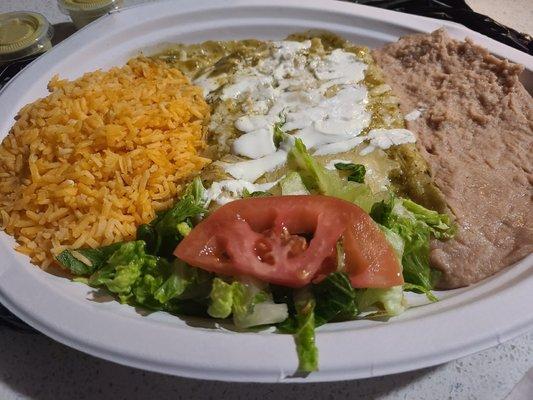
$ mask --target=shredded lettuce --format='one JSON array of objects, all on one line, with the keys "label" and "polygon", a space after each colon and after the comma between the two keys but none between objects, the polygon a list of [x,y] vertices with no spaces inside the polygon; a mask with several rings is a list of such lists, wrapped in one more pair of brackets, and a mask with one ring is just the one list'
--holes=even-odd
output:
[{"label": "shredded lettuce", "polygon": [[439,300],[438,299],[431,291],[426,288],[422,287],[422,286],[409,283],[404,283],[403,288],[404,291],[408,291],[418,293],[425,294],[428,300],[432,302],[436,302]]},{"label": "shredded lettuce", "polygon": [[210,297],[210,304],[208,310],[208,314],[215,318],[226,318],[233,314],[233,321],[236,327],[241,328],[247,328],[255,326],[270,325],[284,321],[288,316],[287,305],[274,303],[272,296],[268,290],[268,285],[262,284],[256,281],[249,279],[242,281],[235,280],[230,284],[219,278],[214,278]]},{"label": "shredded lettuce", "polygon": [[391,223],[392,213],[393,208],[394,204],[394,196],[391,192],[388,199],[385,199],[378,202],[374,203],[369,214],[373,219],[377,223],[385,227],[389,227]]},{"label": "shredded lettuce", "polygon": [[[418,292],[427,293],[432,289],[439,273],[432,269],[429,262],[430,240],[432,236],[441,239],[451,238],[455,234],[456,228],[449,215],[436,213],[407,199],[398,198],[392,195],[388,199],[374,204],[370,213],[371,217],[380,224],[387,237],[395,249],[399,244],[399,239],[403,240],[403,250],[401,258],[403,270],[403,276],[406,283],[416,286]],[[405,290],[414,290],[415,286],[407,286]],[[396,237],[390,235],[394,233]]]},{"label": "shredded lettuce", "polygon": [[278,304],[268,300],[257,302],[254,305],[253,310],[242,314],[236,313],[233,317],[234,325],[240,328],[244,328],[267,325],[272,325],[283,321],[288,318],[287,305],[285,304]]},{"label": "shredded lettuce", "polygon": [[351,285],[347,275],[342,272],[336,272],[329,275],[321,282],[312,286],[312,291],[314,295],[316,304],[315,309],[315,324],[317,327],[334,320],[347,319],[352,319],[356,317],[358,313],[358,306],[356,300],[356,291]]},{"label": "shredded lettuce", "polygon": [[315,300],[311,291],[306,288],[295,290],[294,297],[294,301],[296,312],[296,330],[294,334],[299,362],[298,370],[302,372],[312,372],[318,370],[318,350],[315,343]]},{"label": "shredded lettuce", "polygon": [[77,276],[80,275],[89,275],[102,267],[109,258],[124,242],[120,242],[95,249],[91,248],[72,250],[64,250],[56,258],[59,263],[73,274]]},{"label": "shredded lettuce", "polygon": [[339,162],[334,164],[335,168],[340,171],[344,171],[348,172],[347,180],[360,183],[364,183],[365,173],[366,175],[366,169],[364,165],[360,164],[348,163]]},{"label": "shredded lettuce", "polygon": [[300,289],[291,289],[278,286],[272,287],[276,301],[282,301],[286,303],[289,311],[289,317],[276,326],[280,332],[293,334],[296,343],[300,372],[311,372],[317,370],[318,360],[318,352],[315,342],[315,328],[331,321],[355,318],[358,313],[357,298],[356,290],[352,287],[346,274],[342,272],[336,272],[329,275],[319,283]]},{"label": "shredded lettuce", "polygon": [[198,297],[205,297],[209,292],[211,285],[212,275],[202,269],[191,267],[181,260],[175,259],[172,264],[170,270],[170,274],[166,279],[154,292],[154,298],[162,304],[164,304],[173,299],[186,299]]},{"label": "shredded lettuce", "polygon": [[264,191],[255,191],[251,192],[246,188],[244,188],[242,194],[242,198],[257,197],[262,197],[271,196],[272,194],[268,192]]},{"label": "shredded lettuce", "polygon": [[281,144],[285,139],[286,138],[286,134],[283,130],[282,128],[286,121],[286,117],[285,116],[280,114],[280,116],[281,120],[275,123],[273,127],[273,141],[277,149],[278,148],[279,148]]},{"label": "shredded lettuce", "polygon": [[430,210],[408,199],[402,199],[401,204],[408,212],[410,212],[415,219],[424,223],[430,228],[430,231],[433,236],[438,239],[450,239],[456,234],[456,225],[452,223],[450,215],[446,214],[441,214],[433,210]]},{"label": "shredded lettuce", "polygon": [[[170,209],[160,214],[152,221],[148,224],[140,225],[137,231],[137,239],[145,242],[147,247],[147,251],[151,254],[164,257],[170,257],[176,246],[192,227],[193,218],[203,215],[206,211],[205,204],[205,190],[200,179],[196,177],[189,186],[180,200]],[[183,224],[188,225],[189,229]]]},{"label": "shredded lettuce", "polygon": [[212,289],[210,295],[210,304],[207,311],[210,316],[214,318],[226,318],[230,316],[232,312],[234,299],[234,293],[238,288],[240,284],[236,282],[232,283],[227,283],[221,279],[215,278],[213,281]]},{"label": "shredded lettuce", "polygon": [[403,294],[403,286],[400,285],[389,288],[373,288],[363,289],[358,292],[358,298],[357,302],[359,307],[362,312],[369,311],[375,308],[379,310],[367,316],[370,317],[389,317],[398,315],[404,312],[407,307]]},{"label": "shredded lettuce", "polygon": [[305,186],[300,176],[297,172],[291,171],[282,179],[279,183],[281,190],[282,195],[306,195],[310,194],[310,193]]},{"label": "shredded lettuce", "polygon": [[183,237],[185,237],[191,232],[192,228],[187,222],[181,222],[177,224],[176,228],[179,234]]},{"label": "shredded lettuce", "polygon": [[401,261],[403,257],[405,244],[401,236],[393,230],[386,227],[378,224],[379,227],[384,234],[386,239],[391,246],[395,253],[401,266]]},{"label": "shredded lettuce", "polygon": [[376,199],[367,185],[342,179],[337,171],[328,170],[314,159],[308,152],[302,140],[296,139],[293,147],[289,153],[288,158],[289,167],[300,174],[304,184],[309,191],[340,198],[354,203],[367,212],[369,212]]},{"label": "shredded lettuce", "polygon": [[[171,263],[165,259],[147,254],[144,241],[139,240],[120,244],[108,258],[99,265],[99,269],[88,275],[84,270],[78,275],[74,269],[70,271],[76,275],[75,280],[84,282],[93,287],[104,287],[112,293],[116,294],[121,302],[144,307],[153,310],[166,310],[170,312],[177,312],[188,315],[204,315],[206,307],[202,299],[206,298],[211,288],[212,275],[200,269],[191,267],[176,259]],[[69,264],[64,264],[67,268]]]},{"label": "shredded lettuce", "polygon": [[436,297],[431,293],[435,279],[435,271],[429,266],[429,250],[430,237],[447,238],[452,237],[456,229],[448,215],[438,213],[418,205],[410,200],[397,198],[392,195],[388,200],[375,203],[370,214],[378,224],[399,259],[403,268],[404,285],[381,289],[375,288],[364,289],[358,292],[357,304],[362,312],[375,311],[366,317],[389,317],[398,315],[405,311],[407,305],[403,295],[403,291],[412,291],[425,294],[430,301],[437,301]]},{"label": "shredded lettuce", "polygon": [[142,273],[132,286],[131,290],[119,295],[120,300],[125,303],[130,303],[134,305],[140,305],[152,309],[158,309],[162,308],[156,299],[154,299],[154,294],[163,283],[164,277],[156,271],[150,272],[144,271]]},{"label": "shredded lettuce", "polygon": [[89,285],[94,286],[106,286],[109,291],[121,295],[125,295],[132,292],[132,288],[141,275],[143,269],[153,269],[157,262],[157,258],[146,254],[145,251],[145,243],[142,241],[135,241],[122,244],[111,256],[104,267],[93,274],[89,279]]},{"label": "shredded lettuce", "polygon": [[[315,342],[315,328],[332,321],[349,320],[358,317],[388,317],[398,315],[406,309],[403,291],[424,292],[432,302],[437,299],[430,293],[437,274],[429,266],[429,238],[447,239],[455,235],[455,227],[449,216],[425,208],[409,200],[390,195],[388,199],[373,194],[364,181],[366,171],[364,165],[349,163],[337,163],[333,171],[326,169],[311,156],[300,139],[296,139],[288,158],[289,172],[278,182],[282,195],[322,194],[343,199],[356,204],[369,213],[383,232],[403,267],[404,285],[380,289],[376,288],[354,289],[344,271],[343,243],[337,243],[338,269],[319,282],[300,289],[295,289],[267,284],[248,277],[219,277],[198,268],[192,267],[174,257],[172,253],[179,242],[190,233],[198,219],[206,213],[205,189],[198,177],[191,183],[180,200],[169,210],[160,214],[152,221],[139,227],[135,241],[114,244],[97,249],[64,250],[57,258],[58,262],[71,271],[77,281],[104,288],[117,295],[121,302],[182,315],[208,316],[221,319],[232,318],[237,329],[276,324],[279,331],[294,334],[301,373],[317,370],[318,352]],[[273,134],[277,147],[287,138],[282,129],[283,121],[275,125]],[[245,192],[244,197],[267,196],[268,192]]]}]

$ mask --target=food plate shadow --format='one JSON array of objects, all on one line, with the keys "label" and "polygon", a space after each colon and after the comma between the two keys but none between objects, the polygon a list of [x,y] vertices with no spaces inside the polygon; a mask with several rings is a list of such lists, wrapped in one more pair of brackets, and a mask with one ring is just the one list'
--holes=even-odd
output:
[{"label": "food plate shadow", "polygon": [[[106,303],[110,302],[115,301],[115,298],[108,292],[103,289],[94,289],[89,295],[88,300],[91,301],[99,303]],[[138,313],[142,315],[147,315],[147,314],[146,310],[140,310],[139,308]]]}]

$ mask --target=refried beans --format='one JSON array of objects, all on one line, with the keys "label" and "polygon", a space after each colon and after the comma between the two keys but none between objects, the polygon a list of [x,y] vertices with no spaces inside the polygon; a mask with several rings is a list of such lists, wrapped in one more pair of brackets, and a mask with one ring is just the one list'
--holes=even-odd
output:
[{"label": "refried beans", "polygon": [[449,38],[445,31],[439,30],[432,33],[408,36],[373,53],[374,57],[385,73],[386,79],[400,99],[402,112],[421,111],[420,117],[407,123],[407,127],[418,135],[418,148],[429,163],[435,183],[442,191],[459,227],[458,233],[453,240],[431,242],[431,265],[443,272],[438,288],[454,288],[469,285],[491,275],[526,256],[533,251],[532,163],[533,159],[533,100],[518,79],[523,67],[498,58],[468,40],[461,42]]}]

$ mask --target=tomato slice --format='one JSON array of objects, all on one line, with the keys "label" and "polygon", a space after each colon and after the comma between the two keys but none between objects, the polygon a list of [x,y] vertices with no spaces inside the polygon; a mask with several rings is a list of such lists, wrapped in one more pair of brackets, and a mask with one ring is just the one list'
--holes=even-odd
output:
[{"label": "tomato slice", "polygon": [[336,243],[343,238],[345,257],[345,268],[354,287],[390,287],[403,283],[401,268],[394,252],[377,226],[368,215],[356,205],[336,198],[324,196],[271,196],[233,201],[221,207],[197,225],[177,247],[174,253],[177,257],[192,265],[218,274],[229,275],[249,275],[266,282],[292,287],[301,287],[325,276],[336,269]]}]

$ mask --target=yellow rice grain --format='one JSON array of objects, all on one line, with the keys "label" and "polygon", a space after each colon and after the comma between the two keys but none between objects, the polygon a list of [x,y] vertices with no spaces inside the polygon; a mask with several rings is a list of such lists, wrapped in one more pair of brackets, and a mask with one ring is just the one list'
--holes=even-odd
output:
[{"label": "yellow rice grain", "polygon": [[79,252],[75,250],[74,249],[71,253],[73,257],[82,262],[90,267],[93,265],[92,261],[85,256]]},{"label": "yellow rice grain", "polygon": [[183,188],[210,161],[201,156],[209,118],[209,108],[203,98],[201,89],[192,85],[179,71],[163,62],[137,57],[121,68],[89,73],[74,81],[61,80],[54,76],[49,85],[50,95],[20,109],[15,125],[0,146],[0,227],[18,240],[17,250],[31,257],[32,261],[44,268],[54,263],[54,256],[66,248],[93,247],[134,238],[137,224],[149,222],[159,210],[171,206]]}]

